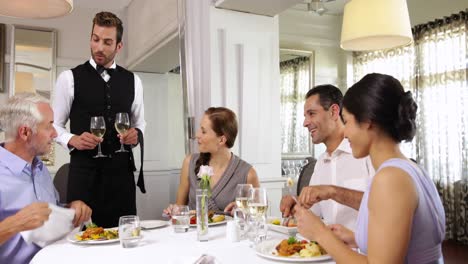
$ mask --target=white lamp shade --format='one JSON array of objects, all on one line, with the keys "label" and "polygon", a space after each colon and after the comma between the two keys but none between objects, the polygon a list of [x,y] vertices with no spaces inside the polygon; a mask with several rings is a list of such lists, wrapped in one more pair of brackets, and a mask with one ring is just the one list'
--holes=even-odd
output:
[{"label": "white lamp shade", "polygon": [[357,51],[375,50],[386,49],[404,45],[411,43],[413,39],[406,0],[352,0],[345,5],[341,37],[341,46],[344,50]]},{"label": "white lamp shade", "polygon": [[50,18],[59,17],[65,15],[69,13],[73,10],[73,0],[0,0],[0,16],[6,16],[20,18],[30,18],[34,19],[41,18]]}]

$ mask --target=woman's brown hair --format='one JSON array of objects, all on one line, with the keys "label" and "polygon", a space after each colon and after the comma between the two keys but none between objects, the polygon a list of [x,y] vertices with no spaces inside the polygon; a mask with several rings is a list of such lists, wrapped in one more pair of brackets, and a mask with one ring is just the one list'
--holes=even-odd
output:
[{"label": "woman's brown hair", "polygon": [[[231,110],[227,108],[223,107],[209,107],[205,112],[211,122],[212,129],[216,134],[218,136],[226,136],[226,145],[228,148],[232,148],[235,142],[237,136],[238,130],[238,124],[236,114]],[[195,170],[195,175],[197,175],[199,171],[200,165],[208,165],[211,157],[211,153],[201,153],[196,163]]]}]

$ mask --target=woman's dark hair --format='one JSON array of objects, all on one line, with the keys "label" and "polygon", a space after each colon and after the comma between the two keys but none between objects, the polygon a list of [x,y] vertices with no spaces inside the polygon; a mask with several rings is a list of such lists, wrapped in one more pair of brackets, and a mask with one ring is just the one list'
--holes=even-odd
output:
[{"label": "woman's dark hair", "polygon": [[343,101],[343,106],[349,113],[353,114],[358,123],[370,121],[376,124],[386,133],[397,142],[406,141],[411,141],[415,134],[416,128],[415,120],[417,109],[417,105],[412,96],[411,92],[405,92],[400,82],[393,77],[385,74],[372,73],[365,76],[348,90],[345,95]]},{"label": "woman's dark hair", "polygon": [[[235,142],[236,137],[238,132],[238,124],[237,120],[236,115],[233,111],[227,108],[223,107],[209,107],[205,112],[211,122],[212,126],[212,130],[216,133],[217,136],[226,136],[226,145],[228,148],[232,148]],[[196,163],[195,170],[195,175],[197,175],[199,171],[200,165],[208,165],[211,157],[211,153],[201,153]]]}]

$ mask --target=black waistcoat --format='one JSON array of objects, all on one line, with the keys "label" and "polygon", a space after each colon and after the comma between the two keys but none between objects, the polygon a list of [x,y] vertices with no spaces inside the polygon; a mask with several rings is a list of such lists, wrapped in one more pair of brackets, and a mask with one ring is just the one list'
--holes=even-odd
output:
[{"label": "black waistcoat", "polygon": [[[80,135],[84,132],[90,132],[90,121],[92,116],[103,116],[106,123],[106,132],[104,136],[104,140],[101,144],[103,154],[108,155],[113,155],[115,150],[120,149],[120,143],[114,125],[116,113],[125,112],[131,117],[131,107],[134,100],[134,74],[119,66],[118,65],[107,84],[103,79],[88,61],[83,64],[78,66],[72,70],[74,81],[74,98],[70,113],[70,132],[76,135]],[[72,155],[75,153],[81,155],[91,156],[96,154],[97,148],[93,150],[81,151],[73,151]]]}]

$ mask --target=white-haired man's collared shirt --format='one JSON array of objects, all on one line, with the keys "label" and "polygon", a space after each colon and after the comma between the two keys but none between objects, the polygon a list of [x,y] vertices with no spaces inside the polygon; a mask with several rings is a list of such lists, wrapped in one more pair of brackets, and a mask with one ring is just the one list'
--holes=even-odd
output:
[{"label": "white-haired man's collared shirt", "polygon": [[[344,139],[334,152],[330,156],[327,151],[321,155],[317,161],[311,178],[310,185],[333,185],[361,191],[365,191],[370,178],[376,173],[369,158],[355,159],[352,155],[351,148],[348,139]],[[358,211],[354,209],[338,203],[330,199],[331,200],[322,201],[314,205],[311,209],[315,214],[322,217],[327,224],[340,224],[354,231],[356,226],[356,222]]]}]

